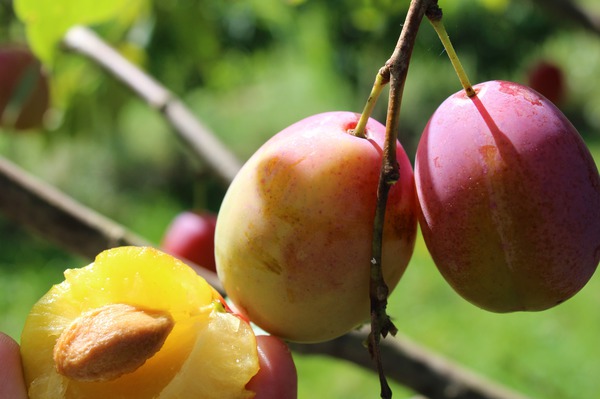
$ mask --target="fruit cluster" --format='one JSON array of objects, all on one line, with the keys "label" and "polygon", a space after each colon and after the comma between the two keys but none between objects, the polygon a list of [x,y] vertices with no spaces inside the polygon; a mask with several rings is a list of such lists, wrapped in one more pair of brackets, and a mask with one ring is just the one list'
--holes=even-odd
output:
[{"label": "fruit cluster", "polygon": [[[259,368],[256,341],[247,318],[270,333],[290,341],[317,342],[335,338],[368,321],[370,265],[379,176],[384,152],[385,127],[371,118],[366,125],[364,138],[353,134],[360,115],[348,112],[331,112],[312,116],[288,127],[265,143],[247,162],[229,187],[215,224],[214,214],[187,211],[175,219],[162,240],[166,250],[179,257],[216,269],[226,291],[242,316],[233,315],[219,294],[181,261],[151,248],[124,247],[102,252],[90,266],[65,272],[66,281],[53,287],[33,308],[27,320],[21,340],[25,375],[31,398],[103,398],[252,397],[245,386]],[[481,308],[497,312],[546,309],[569,299],[588,282],[600,259],[600,175],[580,135],[555,105],[532,89],[512,82],[493,81],[474,86],[475,97],[459,91],[441,104],[427,124],[417,149],[414,173],[408,156],[398,142],[396,152],[400,178],[389,190],[383,232],[382,264],[385,281],[393,291],[412,257],[418,222],[431,255],[443,276],[460,295]]]},{"label": "fruit cluster", "polygon": [[[239,315],[233,314],[217,291],[181,261],[152,248],[121,247],[102,252],[88,267],[65,271],[65,281],[53,287],[31,310],[21,337],[24,371],[30,398],[244,398],[254,396],[246,387],[259,368],[256,338],[247,319],[284,340],[310,343],[335,339],[369,320],[374,236],[381,168],[387,154],[386,127],[370,118],[361,134],[355,134],[361,115],[349,112],[328,112],[305,118],[273,136],[245,164],[227,190],[218,215],[188,211],[175,218],[161,243],[167,252],[216,271]],[[418,224],[432,258],[445,279],[465,299],[486,310],[498,312],[546,310],[572,297],[590,280],[600,260],[600,176],[593,159],[576,129],[550,100],[529,87],[506,81],[489,81],[454,94],[439,106],[425,127],[416,152],[414,168],[399,141],[393,146],[399,174],[386,196],[381,258],[383,276],[390,293],[396,287],[412,257]],[[19,115],[15,127],[25,126]],[[563,89],[552,99],[558,103]]]},{"label": "fruit cluster", "polygon": [[[415,163],[415,176],[402,146],[397,146],[400,180],[392,187],[387,203],[383,240],[383,270],[388,286],[393,290],[410,260],[415,239],[417,215],[428,248],[441,273],[459,294],[481,308],[497,312],[547,309],[570,298],[588,282],[600,259],[600,179],[597,168],[578,132],[555,105],[534,90],[515,83],[492,80],[474,87],[476,95],[468,98],[463,90],[448,98],[431,117],[419,143]],[[384,127],[371,119],[366,127],[366,139],[351,135],[359,116],[345,111],[315,115],[289,126],[264,144],[243,167],[227,191],[217,222],[215,244],[217,270],[227,292],[238,308],[265,330],[291,341],[312,342],[332,339],[367,321],[369,314],[369,267],[379,171],[382,163]]]}]

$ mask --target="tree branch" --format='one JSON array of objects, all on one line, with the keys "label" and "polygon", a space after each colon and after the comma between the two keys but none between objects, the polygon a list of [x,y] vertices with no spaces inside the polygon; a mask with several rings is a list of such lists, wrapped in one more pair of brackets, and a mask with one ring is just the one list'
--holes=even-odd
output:
[{"label": "tree branch", "polygon": [[65,49],[84,55],[109,72],[132,90],[152,108],[162,113],[182,140],[188,144],[201,161],[205,161],[226,188],[242,166],[240,162],[219,140],[207,127],[203,125],[185,105],[168,90],[155,80],[130,62],[105,42],[93,31],[87,27],[75,26],[69,30],[63,39],[62,43]]},{"label": "tree branch", "polygon": [[569,19],[596,34],[600,35],[600,16],[592,14],[574,1],[572,0],[531,0],[539,6],[547,9],[562,19]]},{"label": "tree branch", "polygon": [[[62,248],[72,253],[92,260],[102,251],[109,248],[128,245],[145,246],[151,245],[148,241],[134,234],[121,225],[101,215],[58,190],[28,173],[6,159],[0,157],[0,209],[9,219]],[[223,289],[216,275],[194,264],[190,264],[198,274],[202,275],[209,283],[223,294]]]},{"label": "tree branch", "polygon": [[[407,338],[396,336],[381,341],[381,349],[385,352],[384,365],[390,378],[429,399],[527,399],[526,397],[505,387],[491,381],[441,356],[418,345]],[[354,363],[365,368],[369,368],[369,357],[361,345],[369,333],[369,328],[350,333],[334,340],[322,343],[306,345],[296,344],[289,344],[293,352],[305,354],[334,356]]]},{"label": "tree branch", "polygon": [[432,5],[437,5],[437,0],[412,0],[397,44],[390,58],[379,72],[376,80],[389,81],[390,85],[388,108],[386,122],[386,133],[377,193],[377,203],[374,221],[372,252],[372,259],[370,267],[370,298],[371,332],[368,337],[368,346],[380,378],[382,398],[391,398],[392,393],[387,383],[379,346],[381,337],[385,337],[389,334],[395,335],[397,330],[386,311],[389,289],[383,277],[382,264],[383,232],[388,194],[390,189],[399,180],[400,172],[396,156],[401,102],[409,65],[419,28],[425,14],[426,9]]}]

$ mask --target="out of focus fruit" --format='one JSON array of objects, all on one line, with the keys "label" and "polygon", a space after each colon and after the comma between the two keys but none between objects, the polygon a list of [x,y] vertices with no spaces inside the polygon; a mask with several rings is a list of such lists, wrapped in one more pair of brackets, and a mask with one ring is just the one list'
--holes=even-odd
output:
[{"label": "out of focus fruit", "polygon": [[217,216],[209,212],[193,211],[187,211],[181,213],[175,217],[169,226],[162,240],[162,248],[167,252],[179,258],[186,259],[209,270],[216,271],[214,251],[214,239],[216,222]]},{"label": "out of focus fruit", "polygon": [[36,128],[42,126],[44,115],[49,105],[49,95],[48,78],[41,64],[28,49],[15,46],[0,48],[0,126],[22,130]]},{"label": "out of focus fruit", "polygon": [[525,86],[503,81],[491,81],[474,86],[477,96],[470,98],[461,91],[448,98],[436,111],[427,124],[418,147],[415,165],[415,179],[421,209],[420,222],[426,244],[439,270],[457,292],[479,307],[498,312],[547,309],[570,298],[583,287],[595,271],[600,258],[600,180],[596,165],[578,132],[560,111],[549,101]]},{"label": "out of focus fruit", "polygon": [[21,350],[28,393],[31,399],[158,398],[250,398],[253,394],[244,387],[259,368],[256,339],[249,325],[236,315],[224,311],[220,295],[190,268],[171,256],[151,248],[123,247],[102,252],[88,267],[66,270],[65,281],[55,286],[35,304],[27,319],[21,338]]},{"label": "out of focus fruit", "polygon": [[527,76],[528,82],[528,86],[544,96],[556,105],[560,105],[564,100],[566,96],[566,86],[564,73],[560,67],[554,63],[546,60],[542,60],[534,64],[529,70]]},{"label": "out of focus fruit", "polygon": [[[292,125],[274,136],[257,151],[242,168],[229,188],[219,213],[215,238],[217,271],[227,293],[236,306],[259,326],[270,333],[291,341],[308,342],[324,341],[344,334],[369,319],[369,280],[373,226],[385,128],[374,120],[370,120],[366,129],[367,139],[355,137],[347,132],[356,126],[359,115],[348,112],[331,112],[311,116]],[[398,143],[397,154],[401,179],[390,189],[383,239],[383,270],[386,282],[393,290],[403,273],[412,254],[416,232],[416,204],[412,167],[402,147]]]}]

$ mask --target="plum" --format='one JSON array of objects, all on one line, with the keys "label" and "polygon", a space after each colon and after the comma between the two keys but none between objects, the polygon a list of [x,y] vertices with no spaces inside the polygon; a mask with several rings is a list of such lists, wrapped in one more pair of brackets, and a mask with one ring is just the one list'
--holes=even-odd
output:
[{"label": "plum", "polygon": [[[330,112],[311,116],[288,127],[267,141],[244,165],[228,189],[218,215],[215,237],[215,252],[218,274],[228,295],[238,309],[264,330],[287,340],[301,342],[317,342],[336,338],[369,319],[369,278],[374,219],[385,127],[371,118],[366,127],[367,138],[360,138],[349,133],[356,125],[360,115],[349,112]],[[396,286],[412,255],[417,228],[416,199],[412,167],[406,154],[398,142],[397,153],[401,179],[390,189],[384,229],[382,265],[385,279],[391,290]]]},{"label": "plum", "polygon": [[564,73],[560,67],[551,61],[544,60],[540,60],[530,68],[527,74],[527,85],[541,94],[558,106],[564,102],[566,95],[566,86]]},{"label": "plum", "polygon": [[600,180],[594,160],[578,132],[557,107],[529,87],[506,81],[490,81],[474,86],[477,95],[469,99],[462,90],[451,96],[439,106],[427,124],[418,146],[415,164],[415,179],[420,208],[419,221],[427,247],[442,275],[461,296],[481,308],[496,312],[544,310],[565,301],[579,291],[593,275],[600,258]]},{"label": "plum", "polygon": [[42,127],[44,116],[49,106],[49,86],[48,77],[40,62],[27,48],[15,45],[0,47],[0,126],[12,128],[16,130],[24,130]]},{"label": "plum", "polygon": [[214,257],[214,235],[217,216],[212,212],[200,210],[189,210],[180,213],[171,221],[162,239],[161,246],[167,252],[177,257],[191,261],[211,271],[216,271],[216,267]]}]

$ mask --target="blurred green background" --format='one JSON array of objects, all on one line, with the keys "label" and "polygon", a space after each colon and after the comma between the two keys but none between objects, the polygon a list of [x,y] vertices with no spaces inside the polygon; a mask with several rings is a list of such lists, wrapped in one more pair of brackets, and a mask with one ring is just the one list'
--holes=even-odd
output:
[{"label": "blurred green background", "polygon": [[[373,0],[302,1],[138,0],[129,14],[94,27],[102,37],[181,98],[241,160],[248,158],[265,140],[289,124],[311,114],[333,110],[361,111],[376,73],[390,55],[397,40],[409,1]],[[169,222],[177,213],[190,208],[217,211],[224,191],[202,163],[194,159],[159,115],[98,67],[78,55],[59,51],[50,66],[54,107],[43,130],[21,133],[0,129],[0,154],[102,213],[158,244]],[[554,309],[540,313],[497,315],[481,311],[458,297],[440,277],[420,238],[410,267],[391,298],[389,311],[404,335],[488,377],[535,398],[591,398],[597,396],[600,351],[596,338],[600,332],[600,282],[597,276],[574,298]],[[473,83],[497,78],[525,82],[528,69],[538,60],[546,59],[562,66],[569,93],[562,107],[600,160],[600,37],[528,0],[440,0],[448,32]],[[62,251],[0,215],[0,330],[18,339],[28,310],[39,297],[60,280],[65,268],[82,266],[90,262]],[[431,113],[448,96],[461,88],[433,28],[423,22],[409,72],[401,114],[400,140],[412,158],[419,135]],[[354,398],[377,397],[379,390],[376,374],[335,359],[297,355],[300,398]],[[0,1],[0,43],[25,42],[25,26],[15,17],[11,1]],[[578,2],[600,16],[600,7],[595,0]],[[409,398],[414,394],[394,384],[394,397]],[[384,121],[386,99],[382,99],[373,116]]]}]

